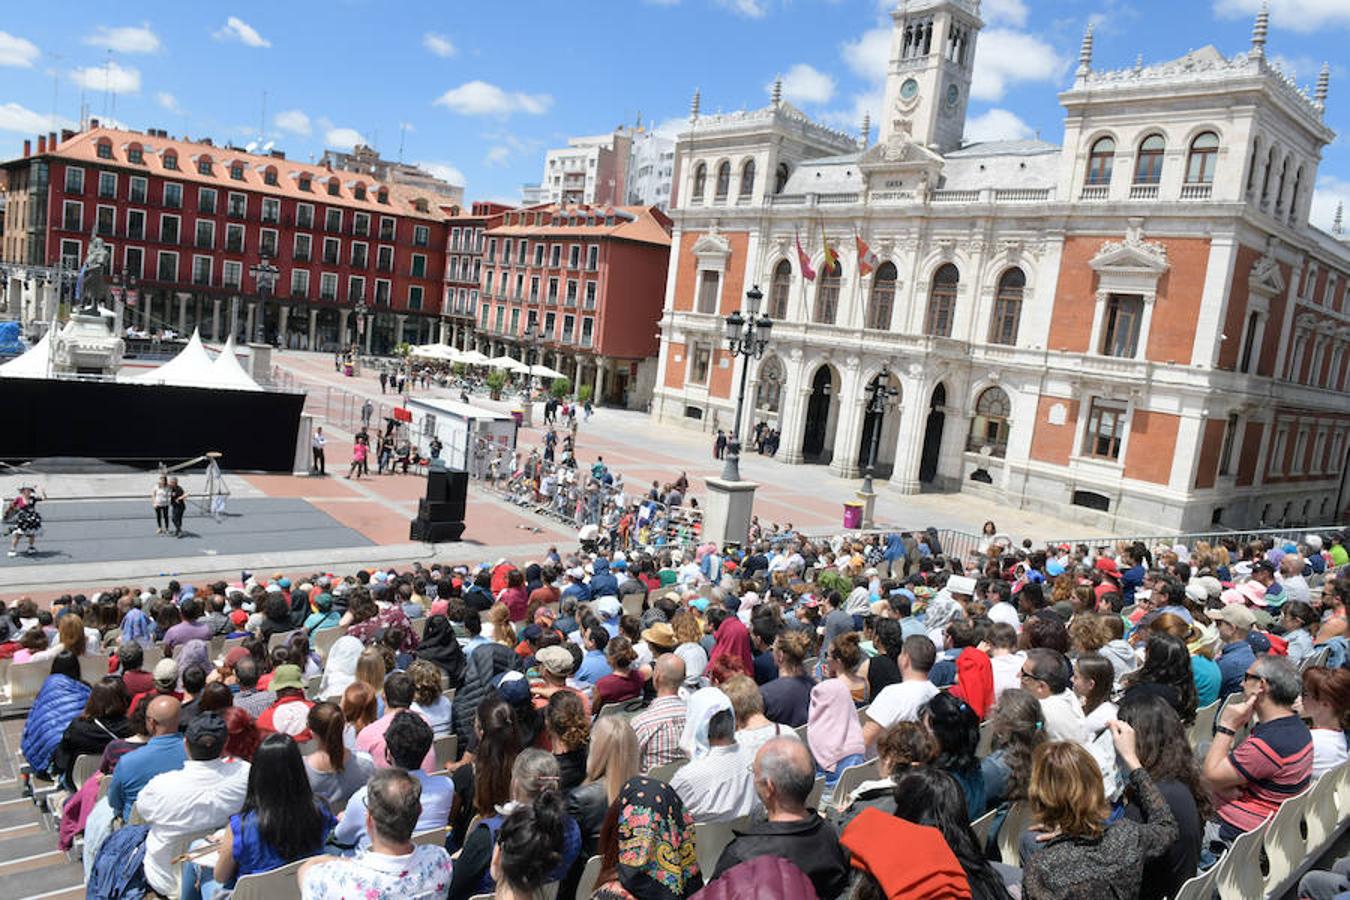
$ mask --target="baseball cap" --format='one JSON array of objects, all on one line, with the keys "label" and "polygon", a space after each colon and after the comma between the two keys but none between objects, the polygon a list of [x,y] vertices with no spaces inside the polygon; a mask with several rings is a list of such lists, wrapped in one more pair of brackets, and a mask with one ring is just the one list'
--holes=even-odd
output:
[{"label": "baseball cap", "polygon": [[1224,621],[1240,629],[1249,630],[1256,624],[1256,618],[1252,611],[1243,605],[1230,604],[1218,609],[1209,610],[1208,614],[1211,620],[1218,621]]},{"label": "baseball cap", "polygon": [[565,676],[572,673],[574,661],[572,654],[562,646],[551,646],[540,649],[535,655],[538,663],[551,674],[558,676]]},{"label": "baseball cap", "polygon": [[219,713],[212,711],[198,714],[188,722],[185,732],[186,741],[199,754],[207,758],[218,756],[228,737],[228,729],[224,719]]},{"label": "baseball cap", "polygon": [[510,670],[503,673],[495,679],[493,685],[503,700],[513,706],[523,704],[529,700],[530,694],[528,682],[521,672]]},{"label": "baseball cap", "polygon": [[597,612],[605,618],[613,618],[622,615],[622,607],[617,598],[610,596],[603,596],[595,601],[594,606]]},{"label": "baseball cap", "polygon": [[171,689],[177,684],[178,676],[178,668],[176,662],[172,659],[167,658],[159,660],[153,671],[153,678],[156,685],[162,688]]}]

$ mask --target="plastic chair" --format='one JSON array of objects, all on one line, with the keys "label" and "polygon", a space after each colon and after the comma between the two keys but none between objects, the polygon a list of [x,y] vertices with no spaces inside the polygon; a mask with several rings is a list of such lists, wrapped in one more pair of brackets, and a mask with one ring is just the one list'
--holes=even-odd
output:
[{"label": "plastic chair", "polygon": [[1223,703],[1222,699],[1196,710],[1195,722],[1188,728],[1188,737],[1190,744],[1193,749],[1197,748],[1204,742],[1210,741],[1213,737],[1215,720]]},{"label": "plastic chair", "polygon": [[998,833],[997,842],[1002,862],[1008,866],[1021,867],[1020,848],[1021,837],[1031,823],[1032,818],[1030,804],[1024,801],[1017,801],[1010,806],[1006,817]]},{"label": "plastic chair", "polygon": [[256,873],[239,878],[231,896],[232,900],[289,900],[297,895],[298,889],[296,873],[306,860],[301,859],[266,872]]},{"label": "plastic chair", "polygon": [[794,729],[794,730],[798,737],[803,743],[807,743],[807,733],[808,725],[804,724]]},{"label": "plastic chair", "polygon": [[735,828],[744,826],[749,821],[748,817],[742,817],[732,820],[699,824],[695,825],[695,843],[699,867],[705,879],[710,880],[723,851],[735,836],[733,832]]},{"label": "plastic chair", "polygon": [[985,846],[987,839],[989,830],[993,821],[997,814],[997,807],[990,810],[975,820],[971,822],[971,828],[974,833],[977,840],[977,847],[981,848]]},{"label": "plastic chair", "polygon": [[1220,863],[1215,866],[1215,887],[1221,900],[1248,900],[1264,896],[1264,880],[1260,868],[1260,850],[1270,818],[1254,829],[1238,836]]},{"label": "plastic chair", "polygon": [[9,705],[19,708],[30,708],[49,672],[52,664],[48,661],[40,661],[13,664],[9,668],[8,675],[9,679],[8,698]]},{"label": "plastic chair", "polygon": [[311,637],[311,645],[313,650],[326,660],[329,652],[336,641],[345,634],[345,629],[333,627],[315,631]]},{"label": "plastic chair", "polygon": [[281,646],[287,643],[292,635],[304,629],[293,629],[283,632],[273,633],[270,637],[268,643],[268,650],[269,652],[277,646]]},{"label": "plastic chair", "polygon": [[419,640],[423,637],[425,631],[427,620],[426,616],[411,620],[412,630],[418,636]]},{"label": "plastic chair", "polygon": [[682,767],[687,764],[688,760],[677,760],[677,761],[658,766],[646,773],[652,779],[664,782],[669,783],[674,774]]},{"label": "plastic chair", "polygon": [[450,829],[447,825],[442,827],[430,829],[413,834],[411,840],[414,845],[422,845],[443,846]]},{"label": "plastic chair", "polygon": [[811,791],[808,796],[806,804],[806,809],[818,809],[825,790],[825,779],[823,775],[816,777]]},{"label": "plastic chair", "polygon": [[437,767],[443,769],[455,760],[457,753],[457,735],[453,734],[436,738],[433,743],[433,748]]},{"label": "plastic chair", "polygon": [[1212,900],[1214,892],[1214,885],[1219,866],[1215,865],[1204,872],[1191,878],[1180,886],[1173,900]]},{"label": "plastic chair", "polygon": [[105,655],[83,655],[79,657],[81,677],[88,684],[98,684],[101,679],[109,673],[109,657]]},{"label": "plastic chair", "polygon": [[981,759],[989,755],[992,751],[993,730],[990,721],[982,722],[979,728],[979,741],[977,749],[977,756]]},{"label": "plastic chair", "polygon": [[101,761],[101,755],[95,754],[81,754],[76,759],[72,767],[72,782],[77,789],[86,782],[99,768]]},{"label": "plastic chair", "polygon": [[850,795],[859,785],[866,781],[875,779],[879,777],[879,760],[873,759],[858,765],[848,767],[841,772],[833,788],[832,801],[836,807],[841,809],[846,806]]},{"label": "plastic chair", "polygon": [[588,858],[577,885],[575,897],[589,899],[594,891],[601,867],[601,857],[597,855]]},{"label": "plastic chair", "polygon": [[1306,852],[1309,857],[1314,857],[1320,854],[1337,834],[1340,824],[1341,814],[1337,796],[1338,780],[1340,773],[1350,767],[1349,762],[1325,773],[1313,783],[1312,798],[1305,816],[1307,826],[1306,843]]},{"label": "plastic chair", "polygon": [[1330,656],[1330,647],[1323,647],[1310,654],[1300,663],[1299,668],[1300,674],[1310,668],[1325,666]]},{"label": "plastic chair", "polygon": [[1302,832],[1302,824],[1313,799],[1313,788],[1309,787],[1299,795],[1284,801],[1271,819],[1263,839],[1265,854],[1268,861],[1268,870],[1265,877],[1265,891],[1267,895],[1280,896],[1284,891],[1277,891],[1298,867],[1306,854],[1307,844]]}]

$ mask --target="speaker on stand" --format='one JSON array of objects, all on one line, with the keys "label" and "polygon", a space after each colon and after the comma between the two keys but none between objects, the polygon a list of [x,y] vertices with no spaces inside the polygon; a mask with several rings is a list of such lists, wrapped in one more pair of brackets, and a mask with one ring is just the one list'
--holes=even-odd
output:
[{"label": "speaker on stand", "polygon": [[418,516],[412,520],[410,528],[410,540],[432,543],[455,542],[460,540],[465,529],[465,515],[468,473],[446,469],[443,461],[438,459],[432,461],[428,471],[426,495],[419,501]]}]

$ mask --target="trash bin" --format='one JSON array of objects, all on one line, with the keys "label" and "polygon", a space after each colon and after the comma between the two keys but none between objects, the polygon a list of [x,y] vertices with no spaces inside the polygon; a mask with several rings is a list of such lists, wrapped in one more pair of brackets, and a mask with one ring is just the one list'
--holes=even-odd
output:
[{"label": "trash bin", "polygon": [[524,413],[522,409],[518,408],[514,408],[511,414],[517,426],[521,426],[524,418]]},{"label": "trash bin", "polygon": [[855,501],[844,502],[843,528],[847,530],[854,530],[862,528],[864,506],[863,503]]}]

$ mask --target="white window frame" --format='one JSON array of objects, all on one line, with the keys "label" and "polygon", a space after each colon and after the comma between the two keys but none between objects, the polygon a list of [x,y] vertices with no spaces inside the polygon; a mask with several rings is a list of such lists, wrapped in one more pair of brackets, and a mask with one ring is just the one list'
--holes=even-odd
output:
[{"label": "white window frame", "polygon": [[589,279],[585,284],[583,303],[583,308],[593,310],[597,308],[598,298],[598,282]]},{"label": "white window frame", "polygon": [[[116,172],[108,171],[99,171],[98,176],[98,183],[96,191],[96,199],[109,199],[116,200],[118,197],[118,178]],[[103,184],[105,177],[111,179],[112,189],[111,193],[106,196],[103,192]]]},{"label": "white window frame", "polygon": [[[350,245],[350,250],[349,257],[351,266],[364,269],[369,267],[369,244],[364,241],[353,241]],[[357,263],[357,248],[360,248],[364,256],[362,263]]]},{"label": "white window frame", "polygon": [[[174,243],[181,244],[183,238],[182,229],[182,216],[173,214],[161,214],[159,222],[158,238],[160,243]],[[164,225],[167,220],[173,220],[175,223],[175,232],[177,236],[176,240],[171,242],[164,239]]]},{"label": "white window frame", "polygon": [[[122,270],[124,274],[131,275],[138,279],[143,279],[144,267],[146,252],[145,248],[137,246],[124,246]],[[129,256],[132,251],[139,252],[139,264],[133,272],[129,262]]]},{"label": "white window frame", "polygon": [[[142,241],[147,239],[148,230],[147,232],[148,216],[146,210],[130,208],[126,210],[125,227],[128,239]],[[131,237],[132,229],[132,220],[133,214],[140,216],[140,235],[137,237]]]},{"label": "white window frame", "polygon": [[[98,204],[96,210],[94,228],[96,232],[103,236],[108,237],[114,236],[116,232],[116,205]],[[98,231],[100,219],[100,215],[105,209],[111,213],[110,221],[111,225],[110,230],[106,233]]]},{"label": "white window frame", "polygon": [[1296,430],[1293,448],[1293,456],[1288,475],[1294,476],[1303,475],[1305,470],[1304,461],[1308,449],[1307,445],[1310,430],[1308,426],[1301,426]]},{"label": "white window frame", "polygon": [[[194,220],[194,234],[192,246],[199,249],[215,249],[216,223],[209,219],[198,218]],[[202,226],[207,226],[210,231],[210,238],[208,243],[204,246],[200,244],[198,238],[199,232]]]},{"label": "white window frame", "polygon": [[[159,250],[156,260],[156,280],[159,281],[177,282],[179,271],[179,253],[175,251]],[[167,257],[173,260],[173,272],[172,277],[168,278],[161,277],[162,263]]]},{"label": "white window frame", "polygon": [[[418,278],[426,278],[428,270],[427,255],[422,253],[413,253],[411,255],[409,272],[411,277]],[[421,274],[413,274],[416,270],[419,259],[421,263]]]},{"label": "white window frame", "polygon": [[[377,245],[375,264],[377,271],[383,271],[394,272],[396,265],[396,256],[394,247],[390,245]],[[389,257],[389,264],[388,269],[381,270],[380,265],[380,255],[387,250]]]},{"label": "white window frame", "polygon": [[364,276],[358,275],[350,275],[348,286],[348,298],[354,302],[358,295],[364,299],[365,294],[366,280]]},{"label": "white window frame", "polygon": [[[259,251],[260,255],[275,259],[279,254],[279,230],[272,228],[259,228]],[[270,237],[271,249],[269,253],[267,248],[269,235]]]},{"label": "white window frame", "polygon": [[304,233],[295,233],[293,237],[292,256],[293,259],[299,259],[300,249],[300,245],[302,241],[306,243],[304,262],[313,262],[313,246],[312,235]]},{"label": "white window frame", "polygon": [[[290,292],[290,296],[309,298],[310,272],[306,269],[296,268],[291,269]],[[299,288],[296,282],[300,282]]]},{"label": "white window frame", "polygon": [[[81,233],[84,231],[83,224],[83,218],[84,202],[76,200],[64,200],[62,211],[61,226],[63,230],[72,230]],[[67,217],[67,212],[72,206],[77,207],[79,211],[78,218],[78,225],[73,229],[66,227]]]},{"label": "white window frame", "polygon": [[[323,240],[321,259],[321,263],[325,265],[341,265],[341,242],[340,238],[324,235]],[[329,253],[330,242],[335,249],[331,256]]]},{"label": "white window frame", "polygon": [[425,302],[425,291],[422,285],[409,285],[407,304],[407,309],[422,310]]},{"label": "white window frame", "polygon": [[[388,240],[397,241],[397,222],[395,218],[391,216],[380,216],[379,231],[377,236],[377,240]],[[386,238],[384,237],[386,222],[391,226],[390,237]]]},{"label": "white window frame", "polygon": [[[343,209],[329,206],[325,210],[325,220],[323,224],[323,231],[330,234],[341,234],[343,221]],[[337,218],[337,228],[329,228],[329,220],[335,214]]]},{"label": "white window frame", "polygon": [[[148,202],[148,178],[144,176],[130,176],[129,185],[128,201],[134,203],[144,203]],[[138,186],[139,188],[140,198],[136,197]]]},{"label": "white window frame", "polygon": [[[248,214],[248,194],[241,192],[229,191],[227,194],[227,201],[226,216],[233,218],[245,218]],[[237,200],[242,203],[243,207],[242,213],[238,215],[234,214],[232,210]]]},{"label": "white window frame", "polygon": [[[214,282],[214,259],[211,255],[197,254],[193,254],[192,259],[192,266],[189,278],[191,283],[195,286],[212,286]],[[196,278],[197,272],[197,265],[200,260],[205,260],[207,264],[207,278],[204,284],[199,284]]]},{"label": "white window frame", "polygon": [[[62,238],[60,242],[58,259],[64,259],[72,256],[77,260],[82,260],[83,256],[83,241],[76,239]],[[71,248],[67,245],[73,245],[74,253],[72,254],[67,251]]]},{"label": "white window frame", "polygon": [[[162,187],[161,194],[161,205],[165,208],[183,210],[184,199],[183,184],[176,182],[165,182]],[[168,201],[168,196],[171,189],[176,189],[178,196],[178,201],[176,205],[170,205]]]},{"label": "white window frame", "polygon": [[[235,222],[227,222],[224,248],[226,252],[243,254],[247,252],[246,235],[245,225]],[[236,229],[239,236],[239,250],[229,250],[231,235]]]},{"label": "white window frame", "polygon": [[385,305],[390,305],[392,301],[392,284],[390,279],[381,279],[377,278],[375,281],[375,290],[372,296],[372,305],[378,305],[378,299],[382,291],[387,299]]},{"label": "white window frame", "polygon": [[598,271],[599,244],[589,244],[587,251],[587,269],[591,271]]},{"label": "white window frame", "polygon": [[[430,230],[428,226],[424,225],[414,225],[413,246],[426,247],[430,247]],[[422,237],[419,243],[419,236]]]},{"label": "white window frame", "polygon": [[222,264],[222,286],[225,287],[238,289],[242,288],[242,281],[243,267],[242,262],[235,260],[225,260]]},{"label": "white window frame", "polygon": [[[215,215],[219,213],[219,200],[218,191],[214,188],[202,186],[198,188],[198,196],[197,213],[201,215]],[[203,197],[210,196],[212,201],[209,210],[203,208]]]},{"label": "white window frame", "polygon": [[[338,295],[339,281],[337,273],[333,272],[320,272],[319,298],[321,301],[334,302],[338,302]],[[332,286],[332,292],[331,296],[325,296],[325,285],[330,283]]]},{"label": "white window frame", "polygon": [[1279,426],[1275,431],[1272,440],[1270,452],[1270,458],[1267,468],[1270,476],[1279,476],[1283,474],[1283,465],[1288,437],[1288,426]]},{"label": "white window frame", "polygon": [[[315,208],[312,203],[299,202],[296,204],[295,225],[296,228],[302,228],[310,230],[314,230],[315,218],[314,214]],[[308,218],[308,224],[301,224],[301,214],[305,210]]]},{"label": "white window frame", "polygon": [[[68,165],[65,170],[65,174],[63,180],[63,193],[83,195],[86,179],[86,171],[84,167]],[[71,177],[71,173],[78,173],[78,187],[74,188],[70,187]]]},{"label": "white window frame", "polygon": [[355,212],[353,215],[353,233],[363,237],[370,237],[370,214],[365,212]]},{"label": "white window frame", "polygon": [[[1081,399],[1079,405],[1079,421],[1076,426],[1073,460],[1088,465],[1107,466],[1122,469],[1128,452],[1135,408],[1133,400],[1101,395],[1088,395]],[[1087,453],[1088,428],[1094,403],[1104,408],[1115,408],[1121,412],[1122,429],[1118,453],[1114,458]]]},{"label": "white window frame", "polygon": [[281,201],[277,198],[265,197],[262,200],[261,211],[261,221],[270,224],[279,224],[281,216]]}]

